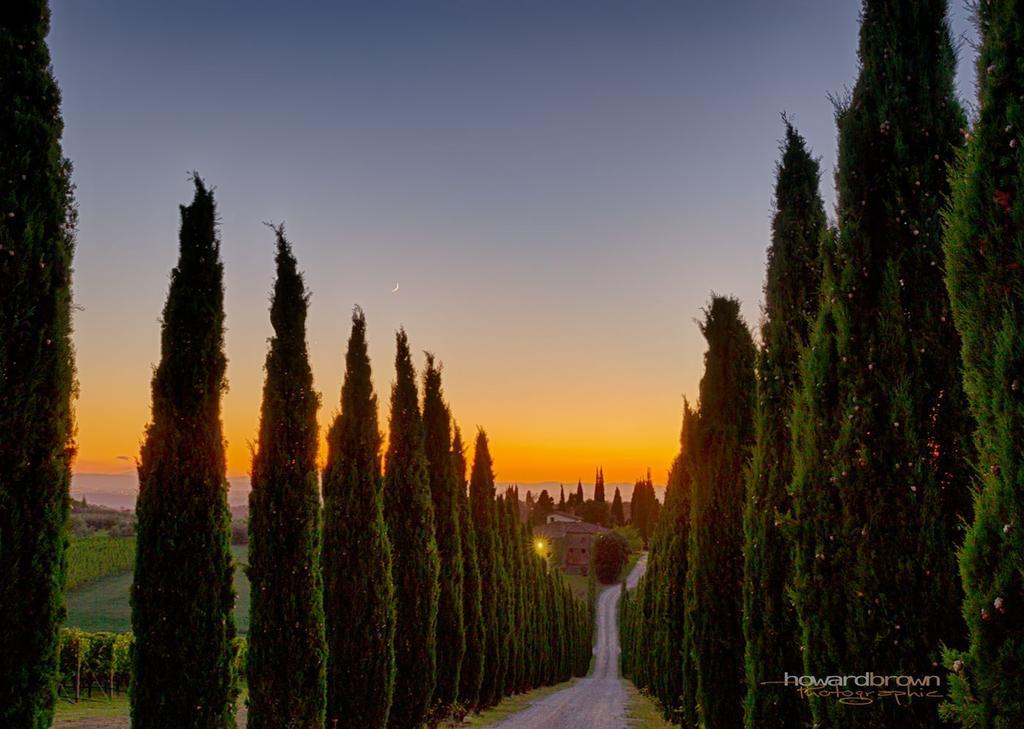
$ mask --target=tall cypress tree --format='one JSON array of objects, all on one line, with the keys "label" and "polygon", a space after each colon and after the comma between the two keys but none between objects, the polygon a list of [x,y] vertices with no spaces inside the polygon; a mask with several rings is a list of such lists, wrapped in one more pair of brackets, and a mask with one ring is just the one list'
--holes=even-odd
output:
[{"label": "tall cypress tree", "polygon": [[323,726],[325,713],[325,678],[326,656],[322,582],[320,563],[320,510],[317,465],[318,428],[316,415],[320,400],[314,389],[305,336],[308,296],[282,225],[275,229],[277,240],[277,278],[270,312],[274,332],[266,362],[266,371],[258,446],[253,459],[249,503],[249,577],[251,585],[250,624],[247,666],[249,710],[247,720],[250,729],[277,727],[304,729]]},{"label": "tall cypress tree", "polygon": [[494,702],[499,701],[506,693],[506,682],[509,671],[512,648],[513,615],[512,600],[512,586],[509,568],[509,555],[503,527],[503,502],[500,497],[491,503],[492,517],[493,562],[494,568],[494,587],[496,595],[495,649],[494,674]]},{"label": "tall cypress tree", "polygon": [[753,439],[754,369],[755,349],[749,332],[741,317],[737,299],[713,297],[701,328],[708,343],[700,389],[698,433],[694,458],[685,609],[685,646],[691,652],[696,679],[696,701],[699,725],[713,727],[736,727],[742,725],[743,686],[742,591],[742,510],[743,476]]},{"label": "tall cypress tree", "polygon": [[616,487],[613,499],[610,513],[613,526],[620,526],[625,523],[624,510],[620,489]]},{"label": "tall cypress tree", "polygon": [[453,468],[457,486],[458,509],[462,540],[462,559],[464,570],[463,611],[464,630],[466,638],[466,651],[461,665],[460,678],[459,701],[464,709],[473,710],[478,707],[481,685],[483,680],[484,662],[486,648],[481,573],[477,552],[477,535],[472,518],[467,490],[466,473],[467,464],[460,429],[455,425],[452,447]]},{"label": "tall cypress tree", "polygon": [[604,477],[602,468],[598,468],[595,477],[595,484],[594,501],[596,502],[605,503]]},{"label": "tall cypress tree", "polygon": [[326,465],[323,474],[323,548],[324,604],[328,653],[327,672],[327,727],[350,725],[376,729],[387,726],[395,679],[394,645],[396,614],[391,545],[384,519],[377,399],[372,386],[370,362],[367,354],[366,323],[362,310],[355,308],[346,357],[346,372],[341,394],[341,411],[328,432]]},{"label": "tall cypress tree", "polygon": [[71,193],[70,167],[61,150],[60,94],[50,68],[50,55],[45,41],[49,28],[49,10],[45,0],[5,3],[0,15],[0,143],[0,287],[3,302],[0,308],[0,483],[0,612],[4,617],[4,643],[0,655],[0,724],[15,727],[49,727],[56,698],[58,631],[64,612],[69,479],[73,432],[71,404],[74,365],[70,341],[71,269],[74,244],[75,210]]},{"label": "tall cypress tree", "polygon": [[[953,89],[955,57],[946,20],[945,0],[909,3],[892,0],[867,0],[863,8],[859,53],[862,70],[848,103],[839,111],[838,234],[834,248],[824,256],[821,307],[812,332],[794,418],[795,593],[807,674],[819,675],[859,673],[933,675],[941,642],[956,643],[961,636],[955,550],[961,539],[960,523],[969,509],[970,418],[960,380],[957,338],[942,277],[941,211],[948,193],[947,170],[964,123]],[[935,701],[917,701],[906,707],[889,700],[855,708],[832,700],[812,702],[813,717],[822,726],[926,726],[938,723]]]},{"label": "tall cypress tree", "polygon": [[646,572],[633,594],[624,604],[622,628],[623,671],[633,682],[658,698],[667,719],[688,727],[696,726],[694,695],[696,680],[690,655],[684,651],[684,602],[687,571],[687,548],[689,543],[692,460],[696,451],[697,413],[685,402],[680,453],[673,463],[668,479],[663,512],[652,537]]},{"label": "tall cypress tree", "polygon": [[784,519],[790,508],[788,493],[792,475],[791,435],[789,421],[794,390],[799,386],[799,356],[807,341],[810,325],[817,311],[821,271],[818,249],[826,232],[826,217],[818,189],[820,174],[818,163],[808,153],[804,140],[787,120],[782,160],[776,172],[775,206],[765,288],[764,318],[761,329],[762,348],[758,353],[755,443],[748,480],[744,516],[744,608],[743,619],[747,689],[744,718],[747,729],[756,729],[770,723],[796,727],[805,719],[806,703],[791,689],[769,684],[802,665],[795,609],[787,593],[791,569],[790,545],[784,534]]},{"label": "tall cypress tree", "polygon": [[1024,123],[1024,19],[1020,2],[996,0],[977,5],[982,42],[978,62],[980,114],[971,139],[952,176],[952,208],[948,214],[946,234],[947,280],[955,322],[962,338],[965,388],[976,420],[977,467],[982,484],[959,562],[965,593],[963,612],[970,634],[969,651],[947,658],[953,672],[949,714],[967,727],[1024,727],[1024,621],[1024,455],[1024,385],[1024,167],[1021,130]]},{"label": "tall cypress tree", "polygon": [[405,729],[418,726],[425,720],[436,683],[436,635],[438,610],[440,565],[435,537],[434,516],[424,448],[424,429],[419,407],[415,373],[405,332],[401,329],[396,336],[396,380],[392,388],[388,447],[385,470],[384,511],[394,555],[393,570],[397,601],[397,623],[395,635],[396,676],[393,702],[388,722],[393,729]]},{"label": "tall cypress tree", "polygon": [[494,499],[495,493],[493,466],[486,433],[481,429],[477,434],[469,491],[470,508],[475,532],[481,579],[481,592],[484,627],[484,641],[485,653],[483,679],[480,689],[479,706],[485,707],[495,704],[500,697],[498,680],[501,656],[501,637],[499,631],[499,592],[496,551]]},{"label": "tall cypress tree", "polygon": [[195,195],[192,204],[181,207],[180,256],[172,277],[162,322],[161,359],[152,380],[152,420],[147,429],[139,466],[136,557],[131,599],[134,642],[131,699],[132,724],[139,729],[192,726],[216,729],[234,727],[235,682],[232,673],[233,605],[232,564],[220,401],[225,385],[223,278],[213,193],[194,175]]},{"label": "tall cypress tree", "polygon": [[639,480],[635,483],[631,500],[631,507],[630,522],[635,525],[646,546],[657,522],[660,506],[655,495],[653,483],[649,469],[646,478]]},{"label": "tall cypress tree", "polygon": [[508,567],[511,590],[511,602],[512,640],[510,654],[510,665],[506,680],[506,694],[518,693],[524,690],[524,665],[528,659],[525,643],[525,615],[524,592],[525,574],[523,560],[525,548],[519,516],[518,488],[506,490],[504,527],[508,558]]},{"label": "tall cypress tree", "polygon": [[435,537],[440,560],[439,597],[437,612],[437,683],[433,694],[434,714],[439,718],[448,714],[459,698],[461,665],[466,651],[466,640],[463,617],[464,568],[463,564],[460,516],[459,485],[452,456],[450,413],[443,399],[440,367],[435,365],[433,356],[428,354],[424,380],[423,417],[425,452],[435,520]]}]

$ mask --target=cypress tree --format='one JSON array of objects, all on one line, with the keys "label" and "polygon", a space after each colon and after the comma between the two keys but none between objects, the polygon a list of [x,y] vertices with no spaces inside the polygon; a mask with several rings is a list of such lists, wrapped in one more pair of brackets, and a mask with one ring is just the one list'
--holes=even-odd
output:
[{"label": "cypress tree", "polygon": [[618,487],[616,487],[610,513],[613,526],[622,526],[625,522],[623,504],[620,491]]},{"label": "cypress tree", "polygon": [[220,415],[220,398],[225,386],[223,276],[213,194],[196,175],[193,203],[181,207],[180,255],[163,313],[160,362],[152,380],[152,419],[147,428],[139,466],[136,556],[131,599],[134,639],[130,700],[134,728],[195,726],[216,729],[234,727],[236,688],[232,669],[233,609],[232,564],[224,446]]},{"label": "cypress tree", "polygon": [[396,337],[396,380],[392,388],[388,447],[385,470],[384,511],[393,550],[393,570],[397,601],[397,621],[395,635],[396,676],[393,701],[388,722],[393,729],[405,729],[418,726],[425,720],[436,683],[436,638],[440,564],[435,536],[433,507],[424,447],[424,431],[419,406],[415,375],[405,331],[400,329]]},{"label": "cypress tree", "polygon": [[481,571],[477,553],[477,536],[470,511],[466,479],[466,460],[460,429],[455,425],[452,447],[453,467],[458,487],[457,493],[462,542],[462,559],[464,570],[463,611],[464,629],[466,640],[466,651],[461,665],[459,699],[463,708],[469,710],[478,708],[484,667],[486,627],[484,621]]},{"label": "cypress tree", "polygon": [[507,693],[517,693],[524,690],[525,665],[529,658],[525,643],[525,567],[523,561],[527,547],[523,535],[523,528],[519,519],[519,507],[518,488],[509,491],[506,500],[506,529],[509,548],[509,569],[513,592],[512,599],[513,646],[510,661],[511,665],[507,683]]},{"label": "cypress tree", "polygon": [[792,475],[791,437],[788,414],[792,411],[792,393],[799,385],[799,355],[806,344],[810,325],[817,310],[821,270],[818,249],[827,229],[824,208],[818,189],[820,175],[818,163],[808,153],[804,140],[786,119],[786,133],[781,162],[776,171],[775,206],[765,288],[764,318],[761,328],[762,349],[758,353],[755,440],[744,511],[744,555],[743,624],[745,640],[746,695],[744,719],[747,729],[756,729],[770,723],[797,727],[805,718],[806,704],[793,689],[770,684],[802,664],[794,607],[787,593],[790,576],[790,545],[784,534],[784,517],[790,510],[788,491]]},{"label": "cypress tree", "polygon": [[0,13],[0,106],[0,201],[0,287],[3,303],[0,309],[0,504],[0,611],[4,617],[4,641],[0,656],[0,724],[15,727],[49,727],[57,691],[58,629],[64,613],[70,463],[74,448],[71,403],[74,369],[70,340],[71,272],[76,217],[70,182],[70,165],[61,151],[60,94],[50,68],[50,55],[45,39],[49,30],[49,9],[45,0],[6,3]]},{"label": "cypress tree", "polygon": [[327,671],[327,727],[350,725],[378,729],[387,726],[395,679],[395,659],[394,646],[396,615],[391,546],[384,520],[377,401],[372,385],[364,312],[355,308],[346,357],[346,371],[341,394],[341,410],[328,432],[326,462],[322,479],[323,501],[323,556],[324,606],[328,652]]},{"label": "cypress tree", "polygon": [[509,670],[512,647],[512,632],[514,628],[512,620],[512,587],[509,566],[508,550],[503,527],[502,502],[500,497],[491,503],[493,524],[492,533],[494,556],[494,586],[496,594],[495,648],[494,675],[494,701],[500,700],[506,694],[506,682]]},{"label": "cypress tree", "polygon": [[[953,89],[955,56],[948,32],[945,0],[911,3],[894,0],[866,0],[862,16],[859,54],[862,70],[848,103],[839,110],[838,236],[824,256],[821,305],[801,367],[802,384],[794,416],[794,591],[804,648],[805,673],[819,675],[859,673],[933,675],[941,642],[956,643],[961,633],[955,550],[969,505],[970,418],[960,380],[957,337],[942,284],[941,211],[948,192],[946,171],[964,123]],[[833,700],[814,700],[811,709],[820,726],[930,726],[939,722],[933,700],[915,701],[907,707],[888,700],[854,708]]]},{"label": "cypress tree", "polygon": [[459,482],[456,476],[452,453],[450,413],[443,399],[440,367],[436,366],[432,355],[428,355],[424,379],[423,422],[425,451],[435,522],[435,537],[440,561],[439,596],[437,611],[437,681],[433,696],[434,714],[439,718],[448,714],[459,697],[461,664],[467,647],[463,621],[464,575],[460,521]]},{"label": "cypress tree", "polygon": [[666,503],[672,497],[673,505],[670,512],[675,520],[667,519],[665,527],[668,534],[665,544],[667,587],[658,606],[665,617],[665,628],[659,645],[660,655],[660,670],[666,678],[662,685],[662,693],[668,698],[664,705],[674,708],[671,717],[687,726],[696,726],[696,678],[692,670],[693,662],[692,655],[684,652],[685,640],[685,591],[689,566],[687,559],[691,521],[690,517],[693,485],[693,457],[697,454],[698,414],[685,403],[681,436],[682,450],[669,479],[672,491],[666,494]]},{"label": "cypress tree", "polygon": [[696,679],[696,704],[700,726],[735,727],[742,725],[743,685],[742,593],[742,509],[743,475],[753,437],[754,347],[749,331],[740,316],[738,300],[715,296],[712,300],[701,328],[708,343],[700,389],[699,419],[693,475],[685,609],[685,645],[692,655]]},{"label": "cypress tree", "polygon": [[314,389],[305,336],[308,295],[282,226],[277,227],[277,278],[270,312],[274,331],[267,357],[259,440],[253,459],[249,503],[249,577],[251,585],[250,624],[247,665],[249,695],[247,723],[250,729],[277,727],[304,729],[323,726],[326,696],[325,671],[326,657],[320,546],[319,486],[317,468],[318,427],[316,417],[320,399]]},{"label": "cypress tree", "polygon": [[484,625],[483,631],[485,652],[483,678],[480,690],[478,707],[492,706],[500,697],[497,679],[499,675],[501,648],[501,639],[499,631],[499,592],[496,556],[494,505],[495,492],[493,466],[486,433],[482,429],[477,434],[469,491],[470,506],[474,527],[481,579],[481,594]]},{"label": "cypress tree", "polygon": [[605,498],[603,468],[598,468],[595,478],[595,484],[594,501],[596,502],[605,503]]},{"label": "cypress tree", "polygon": [[631,501],[631,523],[635,525],[646,546],[656,524],[660,507],[655,494],[650,472],[648,471],[646,478],[639,480],[635,483]]},{"label": "cypress tree", "polygon": [[651,541],[647,569],[625,611],[623,621],[623,669],[627,676],[657,697],[668,719],[689,727],[696,724],[694,699],[695,679],[689,654],[684,652],[684,593],[687,571],[687,546],[689,542],[692,457],[695,452],[697,414],[685,403],[680,450],[668,477],[664,510]]},{"label": "cypress tree", "polygon": [[576,494],[576,505],[579,506],[584,503],[584,494],[582,486],[581,480],[578,480],[578,484]]},{"label": "cypress tree", "polygon": [[1021,129],[1024,119],[1024,18],[1019,1],[995,0],[977,5],[981,44],[978,65],[980,114],[970,140],[952,175],[952,205],[946,227],[947,283],[956,325],[962,338],[965,389],[978,425],[975,436],[980,489],[974,503],[974,520],[968,531],[959,563],[965,594],[963,609],[971,640],[967,652],[949,654],[947,663],[953,670],[949,716],[970,727],[1024,727],[1024,570],[1024,455],[1024,393],[1021,382],[1024,369],[1024,238],[1024,164]]},{"label": "cypress tree", "polygon": [[558,510],[564,510],[566,505],[566,500],[564,486],[563,484],[560,484],[560,496],[558,504]]}]

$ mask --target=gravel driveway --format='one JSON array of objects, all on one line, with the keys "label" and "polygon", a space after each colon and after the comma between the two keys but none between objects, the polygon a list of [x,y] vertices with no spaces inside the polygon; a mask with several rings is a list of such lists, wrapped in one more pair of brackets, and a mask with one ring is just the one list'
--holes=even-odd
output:
[{"label": "gravel driveway", "polygon": [[[617,607],[622,586],[617,585],[606,589],[598,595],[595,655],[595,667],[591,674],[568,688],[540,699],[534,704],[499,724],[494,729],[623,729],[627,727],[626,716],[627,695],[623,680],[619,675],[619,641],[617,621]],[[629,588],[635,587],[645,568],[647,556],[643,555],[627,578]]]}]

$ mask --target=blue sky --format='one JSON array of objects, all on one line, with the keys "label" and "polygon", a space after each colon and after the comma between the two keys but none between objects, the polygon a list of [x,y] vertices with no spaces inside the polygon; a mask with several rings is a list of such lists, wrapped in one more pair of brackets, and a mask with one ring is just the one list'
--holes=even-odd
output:
[{"label": "blue sky", "polygon": [[[135,455],[148,414],[150,369],[159,356],[158,321],[176,253],[178,205],[191,197],[186,172],[195,169],[217,189],[226,272],[229,378],[224,414],[232,473],[246,472],[248,441],[255,438],[273,271],[273,238],[261,221],[284,221],[313,295],[309,326],[314,373],[324,401],[321,424],[336,412],[350,311],[358,302],[367,313],[378,395],[386,405],[393,357],[393,331],[404,323],[415,350],[430,349],[444,362],[448,397],[463,429],[488,428],[502,481],[573,480],[603,463],[609,481],[630,481],[650,465],[661,483],[677,444],[682,394],[695,400],[704,345],[694,321],[712,291],[739,296],[749,325],[758,323],[782,110],[789,114],[823,164],[823,193],[831,210],[836,133],[830,96],[855,83],[859,3],[834,1],[724,2],[508,0],[330,3],[147,3],[104,0],[54,0],[50,45],[64,101],[65,151],[74,164],[80,216],[75,283],[79,381],[79,470],[113,470],[120,455]],[[961,48],[960,96],[973,98],[972,26],[958,3],[951,23]]]}]

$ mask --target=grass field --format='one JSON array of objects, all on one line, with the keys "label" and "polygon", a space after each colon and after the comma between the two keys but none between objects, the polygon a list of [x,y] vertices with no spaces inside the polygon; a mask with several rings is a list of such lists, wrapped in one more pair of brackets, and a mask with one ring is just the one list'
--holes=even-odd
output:
[{"label": "grass field", "polygon": [[129,716],[130,710],[127,693],[116,693],[112,699],[98,693],[89,699],[83,699],[75,704],[65,700],[59,700],[57,704],[54,719],[54,729],[62,729],[66,727],[73,727],[87,722],[94,725],[100,720],[118,719]]},{"label": "grass field", "polygon": [[626,681],[625,683],[629,699],[627,704],[629,727],[634,727],[638,729],[672,729],[676,726],[665,720],[660,709],[650,697],[641,693],[631,682]]},{"label": "grass field", "polygon": [[70,542],[68,550],[68,566],[67,589],[71,590],[87,583],[105,576],[131,570],[134,562],[135,548],[135,537],[113,537],[101,534],[78,538],[73,538]]},{"label": "grass field", "polygon": [[[53,729],[127,729],[130,724],[130,706],[127,693],[116,693],[111,699],[99,693],[90,698],[74,703],[64,700],[59,700],[56,707]],[[243,683],[237,703],[238,710],[236,723],[238,727],[246,727],[246,710],[247,688]]]},{"label": "grass field", "polygon": [[[69,592],[67,596],[67,619],[64,625],[88,631],[124,632],[131,630],[131,610],[129,600],[132,573],[129,569],[90,581]],[[237,596],[235,611],[236,628],[240,634],[247,634],[249,625],[249,605],[250,591],[249,582],[242,568],[247,562],[247,545],[233,545],[231,549],[235,562],[234,586]]]}]

